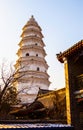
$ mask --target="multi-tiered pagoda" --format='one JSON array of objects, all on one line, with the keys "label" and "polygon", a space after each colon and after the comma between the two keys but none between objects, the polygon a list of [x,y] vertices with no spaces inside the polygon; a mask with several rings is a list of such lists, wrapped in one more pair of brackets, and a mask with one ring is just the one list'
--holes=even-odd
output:
[{"label": "multi-tiered pagoda", "polygon": [[16,61],[15,68],[17,69],[19,68],[18,74],[16,75],[20,75],[20,77],[17,81],[16,86],[18,91],[20,91],[18,96],[20,99],[22,103],[32,103],[35,99],[38,93],[39,89],[49,90],[48,89],[50,84],[49,80],[49,76],[48,73],[47,75],[48,65],[45,59],[46,53],[44,49],[45,45],[42,39],[43,37],[42,33],[40,32],[42,31],[40,27],[36,21],[35,20],[33,16],[29,19],[29,20],[25,25],[23,28],[23,33],[22,31],[21,38],[22,38],[19,44],[19,48],[20,47],[17,53],[18,57],[18,60]]}]

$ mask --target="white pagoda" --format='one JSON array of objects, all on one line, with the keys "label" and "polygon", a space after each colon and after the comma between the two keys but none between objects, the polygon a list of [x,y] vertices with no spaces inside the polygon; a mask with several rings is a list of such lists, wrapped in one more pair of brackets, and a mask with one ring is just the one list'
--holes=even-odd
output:
[{"label": "white pagoda", "polygon": [[48,65],[45,59],[46,53],[44,49],[45,45],[42,39],[43,37],[42,33],[40,32],[42,31],[40,27],[36,21],[35,20],[33,16],[31,16],[31,17],[28,22],[27,22],[23,28],[23,31],[21,35],[21,40],[19,44],[19,49],[17,53],[18,57],[18,61],[17,59],[15,66],[15,69],[19,69],[17,75],[20,75],[20,77],[17,81],[16,83],[17,91],[19,92],[18,97],[19,98],[20,98],[22,104],[31,103],[34,101],[37,96],[39,89],[48,90],[50,84],[49,79],[49,75],[47,74],[48,66]]}]

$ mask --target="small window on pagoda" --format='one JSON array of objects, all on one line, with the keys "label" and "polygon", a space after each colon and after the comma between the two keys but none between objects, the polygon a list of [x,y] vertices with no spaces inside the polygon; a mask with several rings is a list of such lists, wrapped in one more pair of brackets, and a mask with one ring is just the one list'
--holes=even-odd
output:
[{"label": "small window on pagoda", "polygon": [[35,45],[38,45],[36,42]]},{"label": "small window on pagoda", "polygon": [[38,57],[38,54],[35,55]]},{"label": "small window on pagoda", "polygon": [[39,67],[37,67],[37,71],[39,71]]},{"label": "small window on pagoda", "polygon": [[26,53],[26,56],[29,56],[29,53]]}]

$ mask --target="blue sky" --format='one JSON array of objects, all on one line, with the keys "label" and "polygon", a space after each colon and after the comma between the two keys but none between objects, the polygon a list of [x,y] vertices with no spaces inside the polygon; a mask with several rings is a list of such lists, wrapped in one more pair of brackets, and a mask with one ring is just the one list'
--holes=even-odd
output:
[{"label": "blue sky", "polygon": [[46,59],[47,62],[49,66],[48,72],[50,76],[50,81],[52,82],[50,88],[53,89],[57,89],[65,86],[64,79],[64,65],[59,62],[56,57],[56,54],[67,49],[77,42],[83,39],[83,0],[0,0],[0,63],[1,65],[2,61],[4,58],[10,62],[12,62],[13,60],[14,64],[17,57],[16,58],[16,53],[19,47],[18,48],[18,44],[20,41],[20,36],[22,32],[22,27],[24,26],[31,16],[31,15],[35,15],[34,16],[39,25],[41,26],[43,35],[44,35],[44,39],[43,40],[46,46],[45,49],[47,54]]}]

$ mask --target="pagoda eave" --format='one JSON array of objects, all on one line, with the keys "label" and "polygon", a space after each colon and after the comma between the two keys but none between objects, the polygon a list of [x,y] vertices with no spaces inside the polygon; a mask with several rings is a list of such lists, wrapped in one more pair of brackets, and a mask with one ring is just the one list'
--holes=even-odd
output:
[{"label": "pagoda eave", "polygon": [[20,63],[25,62],[25,64],[28,60],[28,64],[31,63],[38,63],[44,65],[46,69],[47,67],[47,70],[49,66],[48,66],[47,62],[45,62],[42,58],[38,57],[31,56],[26,58],[24,57],[20,57],[17,61],[16,63],[22,64]]},{"label": "pagoda eave", "polygon": [[23,31],[21,35],[22,38],[25,34],[32,33],[34,32],[36,35],[38,34],[40,38],[44,38],[43,37],[42,33],[36,30],[32,29],[27,29]]},{"label": "pagoda eave", "polygon": [[34,41],[38,42],[37,41],[42,45],[40,46],[45,47],[45,45],[42,39],[41,41],[40,38],[33,36],[34,37],[28,36],[28,41],[27,38],[20,39],[22,40],[17,44],[21,47],[23,43],[23,42],[32,41],[36,42]]},{"label": "pagoda eave", "polygon": [[26,84],[31,81],[32,81],[33,84],[33,82],[35,83],[39,82],[37,83],[43,83],[48,85],[49,86],[51,82],[50,81],[49,82],[47,78],[47,80],[44,78],[32,77],[27,78],[29,79],[25,78],[21,77],[23,78],[18,79],[18,82],[22,83],[26,83]]},{"label": "pagoda eave", "polygon": [[23,31],[30,26],[31,26],[31,28],[34,26],[38,28],[40,32],[41,30],[42,32],[42,30],[40,26],[39,27],[37,23],[33,24],[35,23],[31,23],[27,22],[26,24],[22,29]]}]

